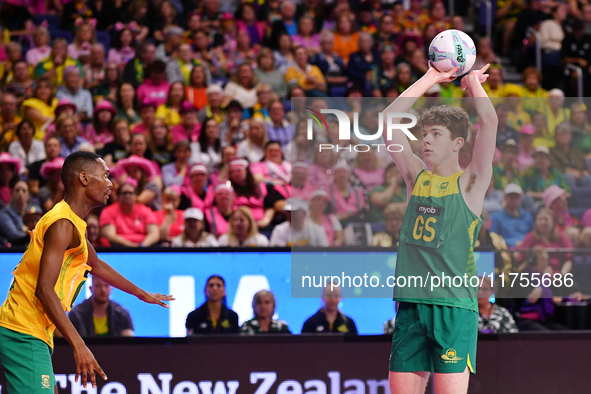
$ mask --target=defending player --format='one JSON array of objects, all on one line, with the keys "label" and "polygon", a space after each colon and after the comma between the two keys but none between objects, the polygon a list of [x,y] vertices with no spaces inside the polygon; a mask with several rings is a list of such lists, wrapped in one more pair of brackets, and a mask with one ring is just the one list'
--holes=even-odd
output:
[{"label": "defending player", "polygon": [[113,185],[108,178],[109,170],[105,162],[94,153],[76,152],[67,157],[62,168],[61,178],[65,188],[65,198],[41,218],[31,235],[31,241],[21,261],[13,272],[14,278],[6,300],[0,310],[0,361],[4,367],[8,385],[8,394],[31,394],[57,392],[50,354],[53,348],[53,334],[56,327],[73,348],[76,364],[76,383],[80,374],[83,386],[87,386],[87,375],[90,374],[92,386],[96,387],[95,369],[106,381],[107,377],[69,320],[65,312],[70,310],[90,271],[95,276],[123,291],[136,296],[142,301],[168,307],[163,301],[173,300],[172,296],[149,293],[138,288],[98,257],[92,245],[86,241],[86,224],[83,219],[93,207],[106,205]]},{"label": "defending player", "polygon": [[[433,170],[428,171],[422,160],[413,154],[405,133],[394,133],[392,141],[403,146],[403,152],[391,154],[406,182],[408,193],[408,205],[401,230],[396,271],[397,279],[417,275],[423,277],[438,275],[469,277],[476,275],[473,249],[482,220],[481,215],[485,193],[490,184],[498,120],[493,106],[481,85],[487,78],[488,65],[480,70],[473,71],[462,79],[462,89],[467,88],[475,99],[475,105],[480,121],[480,128],[475,140],[471,164],[462,172],[458,160],[458,154],[467,137],[470,125],[468,115],[463,109],[449,106],[432,107],[423,113],[417,121],[423,136],[422,144],[425,160]],[[434,387],[437,394],[465,394],[467,390],[470,372],[475,373],[476,344],[478,331],[478,309],[475,288],[467,286],[423,291],[416,288],[395,286],[394,299],[400,303],[396,319],[390,362],[390,390],[391,394],[412,393],[424,393],[430,373],[434,372]],[[400,96],[385,112],[405,113],[409,111],[418,98],[422,96],[436,83],[454,81],[457,68],[443,74],[430,66],[427,73]]]}]

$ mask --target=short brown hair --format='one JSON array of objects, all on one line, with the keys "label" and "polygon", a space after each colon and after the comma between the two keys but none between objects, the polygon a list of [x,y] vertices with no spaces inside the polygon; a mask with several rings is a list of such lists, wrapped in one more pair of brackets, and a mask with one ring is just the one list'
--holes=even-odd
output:
[{"label": "short brown hair", "polygon": [[440,106],[434,106],[425,111],[418,119],[418,126],[421,130],[429,126],[439,125],[447,127],[450,131],[452,140],[459,137],[463,138],[466,142],[470,126],[470,122],[468,114],[461,108],[448,105],[442,105]]}]

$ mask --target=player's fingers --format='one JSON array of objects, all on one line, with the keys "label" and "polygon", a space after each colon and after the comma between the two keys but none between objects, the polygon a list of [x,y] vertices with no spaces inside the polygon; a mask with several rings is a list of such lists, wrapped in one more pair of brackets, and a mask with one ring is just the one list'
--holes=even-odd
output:
[{"label": "player's fingers", "polygon": [[96,375],[94,370],[93,368],[90,372],[90,374],[92,386],[94,389],[96,386]]},{"label": "player's fingers", "polygon": [[490,63],[487,64],[479,71],[483,73],[487,71],[486,70],[490,67]]},{"label": "player's fingers", "polygon": [[175,300],[174,296],[170,295],[165,295],[159,294],[159,299],[165,301],[170,301]]},{"label": "player's fingers", "polygon": [[102,369],[96,360],[95,359],[95,364],[94,368],[104,380],[108,380],[108,378],[106,374]]},{"label": "player's fingers", "polygon": [[88,373],[85,367],[83,367],[82,370],[81,375],[83,388],[84,386],[86,389],[87,381],[87,373]]}]

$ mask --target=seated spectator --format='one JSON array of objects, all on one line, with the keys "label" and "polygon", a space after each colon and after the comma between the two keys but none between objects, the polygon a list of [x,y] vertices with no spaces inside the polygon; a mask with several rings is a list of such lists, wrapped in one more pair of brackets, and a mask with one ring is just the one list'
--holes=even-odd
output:
[{"label": "seated spectator", "polygon": [[79,131],[77,127],[77,120],[75,116],[63,113],[56,119],[56,131],[61,147],[61,157],[65,158],[74,152],[79,150],[80,145],[88,141],[79,135]]},{"label": "seated spectator", "polygon": [[[96,70],[86,72],[86,87],[91,90],[94,100],[97,101],[101,99],[108,100],[114,103],[118,102],[118,95],[121,84],[121,71],[117,64],[113,62],[110,62],[106,64],[95,64]],[[102,44],[97,44],[91,48],[92,54],[91,60],[97,58],[102,62],[104,50]],[[92,78],[92,82],[89,82],[89,78]]]},{"label": "seated spectator", "polygon": [[215,189],[214,205],[210,208],[206,209],[204,213],[207,220],[206,225],[206,230],[213,234],[217,238],[219,239],[221,235],[226,233],[228,230],[230,218],[235,209],[234,203],[235,199],[234,189],[225,183],[220,183]]},{"label": "seated spectator", "polygon": [[266,125],[262,119],[258,118],[250,120],[250,128],[248,138],[244,140],[237,145],[237,156],[246,158],[252,163],[256,163],[264,159],[265,155],[265,147],[268,142],[267,129]]},{"label": "seated spectator", "polygon": [[379,53],[373,49],[373,38],[370,32],[360,32],[358,42],[359,51],[351,54],[347,67],[347,75],[352,83],[360,83],[364,84],[366,82],[368,74],[370,73],[374,66],[378,64],[380,59]]},{"label": "seated spectator", "polygon": [[312,164],[309,169],[309,181],[316,189],[327,189],[333,185],[334,181],[334,166],[336,162],[336,153],[331,149],[320,150],[318,146],[314,152],[314,159]]},{"label": "seated spectator", "polygon": [[534,229],[534,222],[530,213],[520,208],[521,203],[523,196],[523,191],[518,184],[511,183],[506,186],[504,190],[504,209],[500,211],[496,212],[491,215],[491,223],[490,232],[500,235],[505,241],[510,248],[519,247],[526,235]]},{"label": "seated spectator", "polygon": [[395,163],[392,163],[388,165],[383,173],[382,184],[374,187],[369,194],[369,205],[368,220],[373,222],[382,221],[385,219],[383,213],[383,211],[388,204],[395,203],[406,202],[407,196],[406,188],[401,174]]},{"label": "seated spectator", "polygon": [[[483,205],[483,209],[491,213],[497,212],[503,209],[503,190],[496,190],[494,187],[495,181],[494,177],[493,177],[485,194],[484,199]],[[530,200],[530,205],[534,204]]]},{"label": "seated spectator", "polygon": [[155,175],[152,164],[148,159],[132,155],[128,158],[117,161],[117,166],[118,172],[122,172],[118,179],[121,183],[125,182],[129,179],[135,180],[135,190],[137,195],[135,199],[138,204],[142,204],[155,211],[162,209],[162,193],[159,185],[154,179]]},{"label": "seated spectator", "polygon": [[278,141],[282,148],[289,144],[292,138],[292,131],[291,124],[285,118],[285,110],[282,102],[278,100],[272,100],[269,106],[269,111],[270,119],[266,123],[267,132],[270,140]]},{"label": "seated spectator", "polygon": [[91,293],[90,297],[74,307],[70,312],[68,316],[73,325],[82,338],[101,337],[134,337],[134,329],[131,317],[128,311],[119,304],[110,299],[112,287],[107,283],[93,274],[91,284],[89,287]]},{"label": "seated spectator", "polygon": [[222,46],[215,49],[212,57],[211,62],[215,70],[214,75],[221,78],[226,78],[237,73],[240,65],[247,64],[252,68],[256,67],[256,60],[261,48],[257,45],[251,45],[251,39],[247,30],[238,30],[236,38],[236,48],[231,48],[232,43],[226,43]]},{"label": "seated spectator", "polygon": [[581,226],[584,228],[591,227],[591,208],[587,209],[589,210],[586,210],[581,219]]},{"label": "seated spectator", "polygon": [[108,167],[112,167],[120,160],[124,158],[129,154],[130,142],[130,137],[129,122],[125,119],[119,119],[114,122],[114,141],[105,144],[100,154],[104,159]]},{"label": "seated spectator", "polygon": [[46,213],[50,210],[59,202],[64,198],[64,186],[61,180],[61,171],[65,158],[59,157],[51,161],[47,161],[41,166],[40,175],[46,180],[46,184],[39,189],[38,199],[41,206]]},{"label": "seated spectator", "polygon": [[207,279],[204,291],[206,300],[201,306],[189,314],[186,321],[187,335],[206,334],[218,334],[239,333],[238,315],[226,306],[226,298],[225,281],[221,276],[213,275]]},{"label": "seated spectator", "polygon": [[[522,243],[519,247],[522,249],[530,249],[535,246],[539,245],[545,248],[572,248],[573,246],[569,238],[557,228],[553,211],[548,208],[543,208],[538,211],[535,220],[535,225],[534,230],[526,235]],[[563,275],[571,271],[572,268],[571,253],[551,253],[550,258],[550,266],[553,273],[562,273]]]},{"label": "seated spectator", "polygon": [[145,99],[139,106],[138,110],[139,112],[140,122],[133,125],[132,130],[134,134],[138,133],[140,134],[147,135],[150,127],[155,118],[156,108],[157,108],[156,103],[149,99]]},{"label": "seated spectator", "polygon": [[240,103],[243,108],[253,108],[257,102],[256,86],[257,82],[254,72],[250,64],[244,63],[238,67],[237,71],[233,76],[224,89],[224,93],[226,97],[234,99]]},{"label": "seated spectator", "polygon": [[[187,101],[194,106],[197,111],[199,111],[205,107],[208,103],[207,93],[207,88],[209,85],[207,76],[210,75],[206,65],[202,62],[198,61],[199,63],[194,65],[191,71],[190,70],[189,80],[186,84],[185,92]],[[185,69],[178,67],[181,71]],[[180,47],[183,48],[184,44]]]},{"label": "seated spectator", "polygon": [[504,89],[505,100],[504,101],[508,106],[507,125],[515,130],[519,130],[523,125],[532,123],[530,114],[522,109],[523,88],[518,85],[508,83]]},{"label": "seated spectator", "polygon": [[181,192],[180,187],[176,186],[171,186],[164,189],[162,193],[162,209],[154,212],[155,219],[160,228],[161,241],[170,243],[173,239],[183,233],[184,220],[183,217],[183,211],[179,209]]},{"label": "seated spectator", "polygon": [[491,38],[487,37],[482,37],[477,41],[476,50],[476,60],[473,66],[474,70],[483,68],[487,64],[491,64],[493,63],[500,64],[501,60],[494,52],[493,44]]},{"label": "seated spectator", "polygon": [[380,19],[379,26],[378,30],[374,34],[374,47],[379,50],[385,46],[391,46],[396,45],[397,39],[397,34],[395,33],[394,20],[394,15],[391,13],[384,13]]},{"label": "seated spectator", "polygon": [[291,162],[300,161],[311,161],[314,154],[314,148],[316,147],[316,143],[314,139],[308,140],[307,135],[307,120],[301,120],[296,123],[295,132],[293,135],[293,139],[284,146],[283,150],[285,157],[285,159]]},{"label": "seated spectator", "polygon": [[288,92],[288,88],[282,73],[275,67],[275,59],[272,50],[268,48],[263,48],[258,56],[257,67],[254,71],[256,77],[259,83],[265,83],[270,85],[274,93],[281,99],[286,99]]},{"label": "seated spectator", "polygon": [[136,52],[134,48],[134,34],[129,26],[123,26],[122,24],[115,26],[116,33],[115,38],[108,53],[108,62],[114,62],[122,69],[126,63],[135,58]]},{"label": "seated spectator", "polygon": [[99,221],[98,217],[93,214],[89,214],[85,219],[87,226],[87,234],[86,232],[88,242],[92,245],[95,249],[99,247],[109,247],[110,243],[106,239],[101,236]]},{"label": "seated spectator", "polygon": [[367,194],[375,188],[382,184],[385,179],[385,169],[378,165],[378,159],[374,150],[370,149],[369,151],[363,152],[359,152],[356,157],[352,176],[353,174],[354,183],[362,187]]},{"label": "seated spectator", "polygon": [[385,231],[374,234],[372,241],[372,246],[387,247],[397,247],[400,237],[400,233],[402,226],[406,204],[398,202],[390,202],[383,211],[383,215],[385,226]]},{"label": "seated spectator", "polygon": [[576,102],[571,104],[570,111],[571,111],[570,122],[572,129],[571,147],[576,147],[582,151],[586,156],[588,158],[591,151],[591,125],[588,120],[586,109],[583,103]]},{"label": "seated spectator", "polygon": [[[130,125],[139,123],[145,120],[139,115],[140,107],[136,112],[136,102],[137,100],[135,90],[132,84],[125,82],[118,84],[118,89],[116,95],[116,106],[117,112],[115,119],[123,118],[123,119],[127,120]],[[152,120],[154,116],[155,105],[152,111]],[[145,126],[149,122],[145,122]]]},{"label": "seated spectator", "polygon": [[197,109],[188,102],[184,102],[179,112],[181,119],[180,123],[175,126],[171,127],[172,141],[175,144],[181,141],[197,142],[201,131],[201,124],[198,123],[197,116]]},{"label": "seated spectator", "polygon": [[325,231],[323,227],[314,223],[307,217],[308,205],[306,201],[296,198],[292,199],[288,199],[283,209],[286,216],[287,220],[274,228],[270,240],[271,246],[286,247],[302,246],[325,247],[329,246]]},{"label": "seated spectator", "polygon": [[202,163],[207,166],[209,172],[211,172],[221,161],[221,143],[219,133],[219,124],[212,118],[208,118],[203,123],[198,141],[191,143],[191,149],[192,153],[191,158],[191,162],[196,163]]},{"label": "seated spectator", "polygon": [[170,127],[178,125],[181,121],[180,112],[183,104],[186,100],[184,84],[180,81],[177,81],[170,84],[166,100],[166,102],[160,105],[157,109],[155,114],[156,118],[160,118],[164,120],[166,124]]},{"label": "seated spectator", "polygon": [[23,60],[17,60],[12,67],[14,76],[11,82],[5,81],[5,92],[13,93],[19,105],[26,99],[32,96],[33,89],[35,85],[35,81],[31,77],[27,63]]},{"label": "seated spectator", "polygon": [[178,57],[178,52],[182,37],[184,36],[184,32],[182,28],[172,25],[174,26],[169,26],[164,29],[162,29],[164,34],[164,39],[162,43],[157,46],[155,53],[155,59],[162,61],[166,63],[169,59]]},{"label": "seated spectator", "polygon": [[170,84],[166,81],[165,72],[165,63],[159,60],[155,60],[149,67],[149,78],[144,79],[137,89],[137,97],[140,102],[144,102],[146,99],[158,107],[166,102],[170,88]]},{"label": "seated spectator", "polygon": [[578,186],[591,186],[591,176],[587,168],[587,164],[585,160],[585,155],[577,146],[571,146],[572,136],[572,130],[569,123],[562,123],[557,126],[555,131],[556,141],[556,146],[550,149],[552,166],[561,171],[564,175],[565,180],[571,190],[573,190]]},{"label": "seated spectator", "polygon": [[254,318],[245,322],[241,327],[241,333],[248,335],[251,335],[267,333],[291,333],[286,321],[272,319],[275,314],[276,303],[274,294],[270,291],[266,290],[261,290],[254,294],[252,304]]},{"label": "seated spectator", "polygon": [[278,42],[277,46],[274,46],[275,50],[274,52],[275,68],[279,70],[283,75],[291,66],[295,65],[295,58],[294,54],[292,50],[292,40],[289,34],[285,33],[279,35]]},{"label": "seated spectator", "polygon": [[534,160],[534,167],[530,168],[523,173],[521,183],[524,189],[524,191],[528,193],[537,201],[541,200],[543,191],[551,185],[557,185],[566,190],[571,191],[563,175],[558,169],[551,166],[551,158],[549,149],[544,146],[539,146],[535,148],[533,156]]},{"label": "seated spectator", "polygon": [[308,179],[308,171],[309,167],[308,162],[298,161],[293,164],[292,171],[291,194],[293,198],[299,198],[305,201],[310,202],[312,195],[316,190],[310,183],[307,179]]},{"label": "seated spectator", "polygon": [[225,117],[219,125],[220,133],[219,132],[222,147],[235,146],[245,140],[245,135],[248,134],[250,125],[250,120],[242,120],[244,110],[241,104],[237,100],[232,100],[225,108]]},{"label": "seated spectator", "polygon": [[495,98],[503,97],[504,84],[503,79],[503,69],[500,63],[493,63],[487,71],[489,75],[489,77],[486,82],[482,85],[485,91],[495,105],[500,101]]},{"label": "seated spectator", "polygon": [[353,21],[349,13],[343,13],[338,16],[334,36],[334,50],[343,60],[345,66],[347,66],[351,54],[357,52],[359,49],[358,42],[359,44],[359,33],[354,31]]},{"label": "seated spectator", "polygon": [[322,73],[318,67],[308,63],[309,57],[308,50],[304,47],[298,47],[295,51],[295,56],[296,64],[287,69],[285,76],[285,81],[291,86],[297,85],[299,87],[304,90],[307,96],[314,97],[324,97],[326,94],[326,82]]},{"label": "seated spectator", "polygon": [[334,50],[335,37],[332,32],[326,30],[320,33],[320,52],[313,55],[310,60],[310,64],[318,67],[324,76],[329,87],[340,86],[344,86],[348,79],[348,78],[345,74],[346,68],[341,58]]},{"label": "seated spectator", "polygon": [[32,35],[33,42],[34,46],[29,49],[26,54],[26,61],[29,66],[34,67],[41,61],[46,58],[50,56],[51,52],[51,48],[48,44],[51,42],[50,34],[46,27],[40,26],[35,28]]},{"label": "seated spectator", "polygon": [[226,109],[222,107],[222,100],[224,96],[224,92],[222,88],[219,84],[212,84],[207,87],[206,91],[207,101],[207,105],[200,110],[198,114],[198,121],[202,123],[209,118],[214,118],[218,124],[222,122],[224,118]]},{"label": "seated spectator", "polygon": [[219,241],[219,246],[244,247],[264,247],[269,245],[269,240],[263,235],[258,232],[257,225],[249,208],[245,206],[238,206],[229,219],[229,225],[228,232],[220,236]]},{"label": "seated spectator", "polygon": [[541,40],[540,44],[543,51],[542,62],[543,68],[542,72],[544,76],[544,83],[548,89],[562,85],[561,60],[561,55],[562,42],[565,36],[562,26],[567,17],[567,4],[557,4],[552,11],[552,18],[544,20],[540,25],[539,29]]},{"label": "seated spectator", "polygon": [[45,159],[45,152],[43,142],[33,138],[35,131],[33,124],[26,120],[22,120],[16,128],[15,135],[18,139],[11,143],[8,148],[10,155],[21,160],[22,166],[26,167],[37,161]]},{"label": "seated spectator", "polygon": [[370,77],[369,79],[372,91],[372,95],[375,97],[384,97],[384,91],[389,88],[393,88],[396,74],[396,66],[394,65],[395,53],[395,47],[390,45],[385,45],[379,49],[381,50],[379,60],[375,62],[372,66]]},{"label": "seated spectator", "polygon": [[167,164],[162,167],[162,171],[163,183],[165,187],[176,185],[181,187],[188,183],[189,168],[190,168],[189,160],[191,153],[190,146],[187,141],[179,141],[174,146],[172,153],[174,160],[174,162]]},{"label": "seated spectator", "polygon": [[[149,77],[152,69],[151,66],[155,59],[155,47],[153,43],[147,40],[140,44],[135,57],[126,63],[123,72],[123,81],[132,84],[137,89],[144,81],[144,79]],[[144,101],[140,98],[140,102]]]},{"label": "seated spectator", "polygon": [[55,115],[54,111],[58,103],[57,99],[53,97],[51,81],[50,79],[42,78],[37,81],[33,94],[34,96],[23,101],[21,109],[22,118],[31,122],[35,127],[35,132],[34,139],[43,140],[45,135],[45,131],[48,125],[54,121]]},{"label": "seated spectator", "polygon": [[305,14],[299,18],[298,25],[298,34],[293,35],[292,38],[293,44],[296,46],[302,46],[307,47],[311,55],[313,55],[320,52],[320,48],[319,35],[315,31],[315,24],[314,19],[309,15]]},{"label": "seated spectator", "polygon": [[216,186],[221,183],[225,183],[229,177],[229,170],[231,161],[237,158],[236,153],[236,149],[232,146],[226,146],[222,151],[222,162],[217,166],[215,170],[211,175],[209,180],[212,186]]},{"label": "seated spectator", "polygon": [[29,241],[29,232],[33,228],[28,228],[24,223],[23,218],[26,212],[29,201],[29,193],[27,184],[23,181],[18,181],[14,186],[12,190],[12,194],[9,205],[0,210],[0,236],[13,245],[26,245]]},{"label": "seated spectator", "polygon": [[490,277],[481,277],[481,284],[478,289],[478,299],[479,319],[478,330],[482,333],[515,333],[519,331],[511,313],[505,308],[499,305],[491,303],[490,299],[493,294],[493,287],[494,285]]},{"label": "seated spectator", "polygon": [[509,139],[500,147],[501,153],[501,160],[499,164],[493,167],[493,177],[495,181],[494,186],[495,190],[503,190],[507,184],[519,182],[520,173],[517,169],[517,158],[519,153],[519,149],[516,144],[515,140]]},{"label": "seated spectator", "polygon": [[168,164],[172,161],[173,139],[169,127],[162,118],[156,118],[152,124],[147,135],[147,140],[148,148],[151,153],[152,161],[156,163],[160,169],[164,165]]},{"label": "seated spectator", "polygon": [[93,102],[91,93],[88,90],[81,88],[81,77],[80,70],[74,66],[65,67],[64,74],[64,84],[62,88],[58,88],[56,95],[57,100],[67,99],[76,106],[77,110],[76,115],[81,122],[88,122],[91,120],[91,116],[93,112]]},{"label": "seated spectator", "polygon": [[50,137],[45,142],[45,158],[29,165],[28,170],[28,179],[27,179],[30,195],[36,197],[38,194],[40,187],[45,186],[45,179],[41,177],[40,170],[44,163],[52,161],[61,155],[61,145],[59,141],[56,137]]},{"label": "seated spectator", "polygon": [[213,188],[208,187],[207,183],[209,172],[206,166],[201,163],[196,163],[191,166],[189,173],[189,183],[182,186],[181,191],[182,191],[180,208],[184,210],[190,207],[198,208],[203,211],[212,206],[214,198]]},{"label": "seated spectator", "polygon": [[[180,82],[187,87],[186,95],[190,92],[194,95],[195,93],[199,94],[199,99],[205,99],[205,89],[211,81],[211,74],[204,61],[194,58],[193,50],[190,44],[184,43],[179,46],[179,54],[177,58],[172,58],[167,61],[166,72],[166,78],[171,83]],[[193,82],[192,77],[194,68],[198,68],[200,72],[194,75],[200,77]],[[193,105],[195,97],[193,95],[191,102]],[[192,86],[198,90],[193,90],[191,87]],[[203,106],[202,104],[199,108]]]},{"label": "seated spectator", "polygon": [[357,329],[355,323],[352,318],[348,317],[339,310],[338,305],[341,300],[341,288],[333,283],[329,283],[323,290],[322,299],[324,306],[313,316],[306,320],[302,329],[302,334],[307,333],[341,333],[357,335]]},{"label": "seated spectator", "polygon": [[17,115],[17,101],[15,95],[9,92],[4,92],[0,98],[0,151],[6,151],[11,143],[18,140],[18,139],[15,133],[17,125],[22,121],[21,117]]},{"label": "seated spectator", "polygon": [[94,108],[92,121],[90,125],[88,125],[82,137],[92,144],[96,150],[101,150],[105,145],[105,144],[113,141],[113,129],[114,119],[117,114],[115,107],[107,100],[101,100]]},{"label": "seated spectator", "polygon": [[522,109],[531,114],[533,112],[544,112],[547,105],[546,100],[542,98],[548,96],[548,92],[540,86],[542,75],[535,67],[528,67],[523,72],[523,79],[524,87],[523,91],[524,95],[524,99],[522,102]]},{"label": "seated spectator", "polygon": [[64,84],[65,80],[64,72],[67,67],[77,67],[82,77],[83,75],[83,66],[77,59],[73,59],[67,55],[67,41],[63,38],[57,38],[53,41],[51,54],[36,65],[34,69],[35,79],[43,78],[49,80],[52,90]]},{"label": "seated spectator", "polygon": [[365,210],[365,199],[362,190],[359,188],[352,186],[350,179],[351,179],[351,171],[349,166],[343,162],[339,162],[333,167],[335,181],[329,190],[333,211],[341,222],[342,221],[349,219]]},{"label": "seated spectator", "polygon": [[545,108],[545,113],[547,128],[547,133],[541,136],[536,136],[534,142],[534,146],[543,145],[547,146],[549,148],[553,148],[556,143],[555,134],[556,128],[559,124],[567,122],[570,118],[570,109],[565,107],[564,106],[565,99],[564,92],[559,89],[553,89],[548,92],[548,104]]},{"label": "seated spectator", "polygon": [[329,206],[328,193],[324,190],[317,190],[311,195],[310,206],[310,212],[309,217],[312,222],[324,228],[329,245],[335,247],[341,247],[344,243],[344,235],[342,225],[335,215],[329,213],[328,206]]},{"label": "seated spectator", "polygon": [[517,167],[518,171],[522,171],[534,165],[534,160],[532,156],[534,152],[533,142],[536,129],[532,124],[525,124],[519,129],[520,141],[518,145],[519,149],[519,154],[517,157]]},{"label": "seated spectator", "polygon": [[160,167],[157,162],[153,160],[153,152],[149,149],[147,135],[135,133],[130,137],[130,144],[128,156],[136,155],[141,158],[147,159],[152,167],[153,171],[153,180],[160,188],[162,187],[161,172]]},{"label": "seated spectator", "polygon": [[197,208],[189,208],[184,211],[184,231],[173,239],[171,245],[173,247],[215,247],[219,246],[218,242],[214,235],[207,233],[204,229],[204,216],[202,211]]},{"label": "seated spectator", "polygon": [[245,119],[262,118],[267,124],[270,120],[270,105],[272,101],[276,99],[277,96],[274,94],[270,85],[265,83],[258,83],[255,87],[257,98],[257,102],[253,108],[247,108],[244,112],[243,116]]},{"label": "seated spectator", "polygon": [[136,187],[137,183],[133,178],[129,178],[119,187],[118,194],[118,198],[116,202],[103,209],[100,216],[101,234],[114,246],[116,245],[130,247],[149,247],[156,243],[160,240],[160,233],[157,222],[151,209],[137,201]]},{"label": "seated spectator", "polygon": [[[264,160],[260,162],[251,164],[251,170],[256,182],[264,182],[271,183],[275,185],[280,185],[289,186],[291,179],[292,167],[291,163],[283,159],[280,142],[275,141],[270,141],[266,143],[264,151],[265,153]],[[290,196],[286,195],[283,197],[287,198]]]},{"label": "seated spectator", "polygon": [[568,212],[568,199],[567,201],[568,194],[565,190],[555,185],[550,185],[543,193],[543,198],[544,206],[551,209],[556,220],[556,226],[559,231],[564,232],[574,245],[577,244],[580,236],[580,232],[578,228],[579,224],[577,218],[572,218]]},{"label": "seated spectator", "polygon": [[507,141],[512,139],[515,146],[519,139],[519,135],[518,131],[508,125],[508,121],[509,107],[507,103],[501,102],[496,106],[496,110],[498,119],[498,123],[496,145],[499,149],[508,142]]}]

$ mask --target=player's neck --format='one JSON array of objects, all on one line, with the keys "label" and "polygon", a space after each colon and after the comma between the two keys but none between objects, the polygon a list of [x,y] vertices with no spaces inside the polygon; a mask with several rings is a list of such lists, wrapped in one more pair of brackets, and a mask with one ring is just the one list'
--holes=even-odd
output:
[{"label": "player's neck", "polygon": [[434,163],[432,173],[439,176],[443,177],[447,177],[455,174],[462,171],[460,166],[458,160],[457,156],[451,157],[449,159],[435,165]]},{"label": "player's neck", "polygon": [[64,195],[64,200],[69,206],[72,211],[79,217],[83,219],[87,216],[90,211],[94,206],[88,201],[84,195],[78,195],[72,193]]}]

